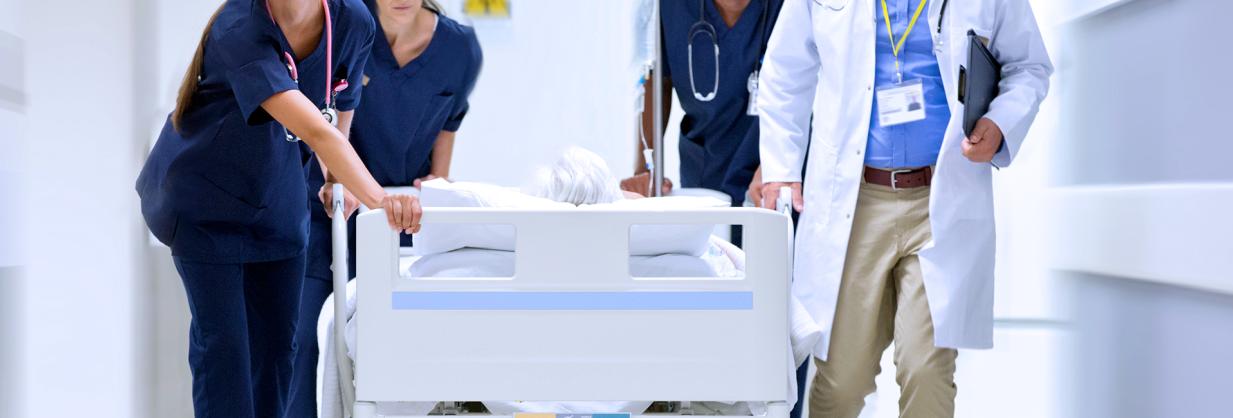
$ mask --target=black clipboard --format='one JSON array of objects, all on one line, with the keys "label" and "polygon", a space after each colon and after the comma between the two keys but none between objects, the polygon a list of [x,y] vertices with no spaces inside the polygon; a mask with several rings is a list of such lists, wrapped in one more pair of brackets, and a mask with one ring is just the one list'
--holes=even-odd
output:
[{"label": "black clipboard", "polygon": [[988,113],[992,101],[999,95],[999,84],[1002,78],[1002,66],[990,51],[981,37],[977,35],[975,31],[969,30],[967,36],[969,43],[967,66],[960,66],[959,75],[959,100],[964,106],[964,117],[963,122],[965,136],[970,136],[978,121]]}]

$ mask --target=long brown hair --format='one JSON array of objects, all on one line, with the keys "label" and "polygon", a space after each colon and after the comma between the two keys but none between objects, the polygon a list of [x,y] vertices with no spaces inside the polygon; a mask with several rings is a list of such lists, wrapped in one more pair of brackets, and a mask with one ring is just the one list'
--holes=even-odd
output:
[{"label": "long brown hair", "polygon": [[217,11],[212,15],[204,29],[195,53],[179,87],[175,108],[170,119],[175,130],[179,131],[182,118],[190,106],[193,98],[198,89],[204,63],[205,45],[210,33],[211,28],[223,9],[221,4]]},{"label": "long brown hair", "polygon": [[438,14],[444,15],[444,9],[437,0],[423,0],[423,7],[424,7]]}]

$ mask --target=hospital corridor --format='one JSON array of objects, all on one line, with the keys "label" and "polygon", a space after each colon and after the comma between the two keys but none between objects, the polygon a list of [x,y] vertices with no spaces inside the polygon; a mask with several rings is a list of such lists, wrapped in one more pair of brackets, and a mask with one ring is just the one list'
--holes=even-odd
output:
[{"label": "hospital corridor", "polygon": [[1196,0],[131,0],[73,1],[0,0],[0,418],[401,418],[464,415],[499,418],[669,418],[676,415],[782,418],[1233,418],[1233,186],[1233,85],[1223,76],[1233,64],[1222,45],[1233,2]]}]

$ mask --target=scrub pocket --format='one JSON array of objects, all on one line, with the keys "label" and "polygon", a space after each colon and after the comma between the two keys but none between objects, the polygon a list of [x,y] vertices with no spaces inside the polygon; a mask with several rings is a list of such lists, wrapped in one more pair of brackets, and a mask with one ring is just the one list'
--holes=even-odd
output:
[{"label": "scrub pocket", "polygon": [[[455,98],[454,93],[442,93],[431,97],[420,122],[420,126],[425,127],[430,127],[432,132],[440,132],[443,128],[447,118],[449,117],[449,111],[453,106]],[[437,135],[433,134],[431,138],[435,141]]]},{"label": "scrub pocket", "polygon": [[[417,154],[426,152],[431,153],[431,149],[444,125],[455,98],[454,93],[444,93],[420,98],[422,104],[406,106],[419,112],[406,115],[404,131],[410,133],[403,147],[404,154],[410,159],[412,154]],[[419,167],[411,167],[412,171]]]},{"label": "scrub pocket", "polygon": [[[241,118],[230,115],[221,122],[221,127],[209,147],[203,148],[201,154],[191,156],[197,161],[178,189],[185,196],[192,196],[191,204],[182,208],[186,214],[195,213],[193,221],[223,221],[245,225],[255,222],[265,208],[288,186],[296,183],[292,177],[303,177],[302,143],[290,143],[281,138],[282,129],[275,123],[259,128],[245,126]],[[237,133],[256,129],[269,129],[271,136],[259,139]]]},{"label": "scrub pocket", "polygon": [[404,95],[399,102],[406,111],[400,115],[402,132],[407,140],[399,141],[404,152],[419,152],[419,144],[414,143],[422,140],[435,141],[436,137],[435,132],[439,132],[444,123],[447,114],[447,110],[453,102],[454,97],[453,93],[420,95]]},{"label": "scrub pocket", "polygon": [[251,225],[259,219],[266,208],[248,200],[233,192],[228,190],[207,177],[202,177],[202,185],[192,192],[199,196],[197,208],[189,208],[187,212],[196,214],[194,221],[219,221],[244,225]]}]

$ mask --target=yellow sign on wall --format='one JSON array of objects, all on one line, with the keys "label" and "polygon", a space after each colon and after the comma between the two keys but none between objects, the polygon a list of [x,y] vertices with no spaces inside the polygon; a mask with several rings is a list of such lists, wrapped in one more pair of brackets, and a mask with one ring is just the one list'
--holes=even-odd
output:
[{"label": "yellow sign on wall", "polygon": [[472,18],[481,19],[508,19],[510,16],[510,11],[509,0],[465,0],[464,7],[464,14]]}]

